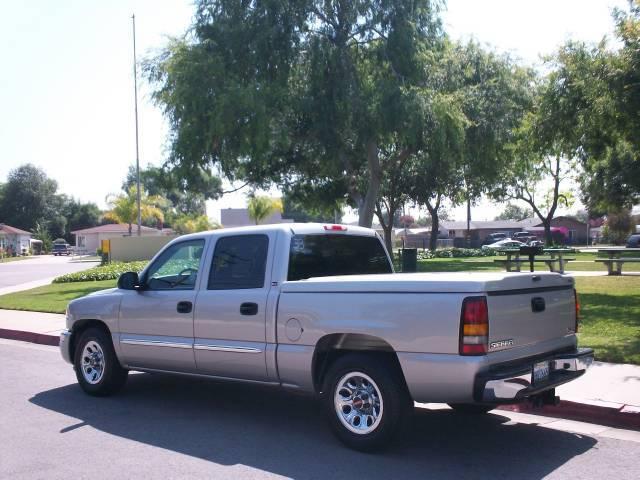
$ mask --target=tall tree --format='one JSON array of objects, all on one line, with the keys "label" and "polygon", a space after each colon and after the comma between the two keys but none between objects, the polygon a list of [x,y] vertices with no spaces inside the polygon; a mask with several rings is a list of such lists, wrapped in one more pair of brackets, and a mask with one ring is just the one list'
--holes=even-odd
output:
[{"label": "tall tree", "polygon": [[252,194],[249,198],[248,205],[248,213],[250,218],[258,225],[264,220],[277,211],[282,211],[282,203],[281,199],[276,199],[265,196],[257,196]]},{"label": "tall tree", "polygon": [[604,40],[597,45],[589,45],[578,42],[569,42],[561,47],[554,57],[550,59],[551,75],[556,79],[555,86],[562,103],[558,105],[572,114],[564,116],[575,131],[576,150],[584,168],[584,175],[581,182],[583,200],[588,206],[590,213],[601,211],[619,211],[636,202],[640,196],[640,111],[640,0],[631,0],[628,10],[615,9],[614,18],[619,48],[611,49]]},{"label": "tall tree", "polygon": [[[137,186],[132,186],[124,193],[108,195],[107,200],[109,209],[104,215],[105,219],[121,223],[128,224],[128,234],[132,235],[132,225],[137,222],[138,215],[137,204]],[[162,211],[159,207],[164,201],[162,197],[148,195],[146,191],[141,188],[140,203],[141,214],[143,221],[154,221],[161,224],[164,218]]]},{"label": "tall tree", "polygon": [[[149,195],[162,197],[168,200],[167,207],[164,213],[166,222],[170,223],[171,218],[178,215],[206,215],[206,200],[219,198],[222,194],[222,184],[220,178],[203,169],[198,168],[188,174],[192,182],[188,184],[179,170],[169,170],[161,167],[150,166],[140,170],[140,177],[141,183]],[[126,191],[132,186],[136,185],[136,171],[134,166],[130,166],[122,188]]]},{"label": "tall tree", "polygon": [[57,216],[56,207],[58,202],[56,197],[57,185],[56,181],[47,177],[44,171],[31,164],[27,164],[10,171],[7,180],[3,188],[3,197],[0,206],[0,218],[2,222],[26,230],[33,230],[39,222],[44,225],[49,225],[50,219]]},{"label": "tall tree", "polygon": [[544,226],[546,242],[552,244],[551,223],[559,206],[563,205],[569,207],[573,201],[572,191],[562,189],[565,181],[575,177],[578,170],[576,129],[569,121],[572,110],[565,98],[563,89],[558,87],[558,79],[552,73],[539,88],[534,109],[526,115],[518,132],[518,136],[511,149],[512,164],[510,170],[503,175],[501,186],[493,193],[497,198],[523,201],[528,204]]},{"label": "tall tree", "polygon": [[175,218],[173,228],[180,235],[205,231],[216,229],[221,227],[216,223],[212,222],[206,215],[200,215],[194,214],[190,215],[184,214]]},{"label": "tall tree", "polygon": [[[188,38],[171,43],[165,52],[145,65],[147,76],[156,87],[154,98],[164,109],[172,127],[170,163],[188,173],[193,166],[209,168],[216,164],[228,178],[249,181],[255,186],[265,186],[268,182],[284,183],[290,177],[319,178],[324,182],[339,184],[359,213],[359,224],[370,226],[387,163],[396,163],[418,147],[425,133],[431,108],[430,93],[422,87],[431,51],[439,49],[441,34],[437,1],[418,0],[334,2],[330,0],[272,1],[254,2],[200,0],[197,4],[195,22]],[[397,150],[384,147],[396,144]]]},{"label": "tall tree", "polygon": [[493,219],[497,221],[500,220],[511,220],[520,221],[531,217],[533,213],[531,209],[525,208],[513,203],[507,203],[503,211]]}]

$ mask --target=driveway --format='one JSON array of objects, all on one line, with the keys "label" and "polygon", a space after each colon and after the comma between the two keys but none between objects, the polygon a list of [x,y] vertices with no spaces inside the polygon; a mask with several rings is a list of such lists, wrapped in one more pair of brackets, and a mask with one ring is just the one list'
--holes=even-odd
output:
[{"label": "driveway", "polygon": [[84,270],[97,265],[98,261],[83,261],[83,257],[65,257],[59,256],[43,255],[19,261],[4,263],[0,263],[0,293],[8,293],[9,288],[24,284],[35,283],[31,286],[37,286],[36,283],[48,283],[55,277],[65,274]]}]

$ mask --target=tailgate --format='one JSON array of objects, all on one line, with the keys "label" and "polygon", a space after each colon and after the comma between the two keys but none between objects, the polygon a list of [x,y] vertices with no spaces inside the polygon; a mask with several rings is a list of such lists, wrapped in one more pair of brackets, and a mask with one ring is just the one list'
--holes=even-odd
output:
[{"label": "tailgate", "polygon": [[575,334],[575,301],[573,279],[557,275],[533,275],[527,274],[505,280],[486,293],[489,317],[489,352],[524,346]]}]

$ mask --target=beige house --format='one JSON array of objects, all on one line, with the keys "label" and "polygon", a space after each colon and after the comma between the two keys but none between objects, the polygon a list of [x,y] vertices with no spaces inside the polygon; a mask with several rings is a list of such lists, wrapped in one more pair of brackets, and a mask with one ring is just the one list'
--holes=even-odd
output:
[{"label": "beige house", "polygon": [[[91,253],[95,252],[101,245],[102,240],[124,237],[129,235],[129,224],[107,224],[89,228],[70,232],[75,236],[75,246],[77,251],[85,251]],[[141,226],[141,236],[158,236],[167,235],[161,230],[144,226]],[[133,225],[133,235],[136,235],[137,230],[137,226]]]}]

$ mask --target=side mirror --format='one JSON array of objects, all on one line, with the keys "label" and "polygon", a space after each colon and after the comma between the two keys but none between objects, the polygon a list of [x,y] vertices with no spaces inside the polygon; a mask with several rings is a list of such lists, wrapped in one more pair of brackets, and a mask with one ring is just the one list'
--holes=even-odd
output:
[{"label": "side mirror", "polygon": [[137,272],[126,272],[121,274],[118,280],[117,285],[118,289],[129,290],[137,290],[140,286],[139,276]]}]

